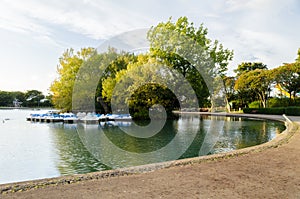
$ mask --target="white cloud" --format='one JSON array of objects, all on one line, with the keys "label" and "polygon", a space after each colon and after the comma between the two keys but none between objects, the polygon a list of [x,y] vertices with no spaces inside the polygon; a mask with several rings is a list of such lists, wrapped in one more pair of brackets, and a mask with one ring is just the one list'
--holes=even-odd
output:
[{"label": "white cloud", "polygon": [[[13,1],[5,2],[11,11],[19,15],[10,15],[9,18],[15,19],[12,21],[8,21],[8,24],[3,25],[2,28],[7,27],[5,28],[20,27],[21,30],[34,31],[42,30],[36,33],[49,34],[49,32],[45,31],[38,25],[37,21],[42,24],[43,23],[54,24],[59,25],[74,32],[76,32],[96,39],[109,37],[117,33],[120,33],[129,29],[143,26],[142,24],[146,21],[150,21],[145,17],[123,9],[117,5],[113,4],[108,1],[55,1],[49,2],[33,0],[29,0],[24,3]],[[22,27],[24,26],[29,28]]]},{"label": "white cloud", "polygon": [[[16,68],[22,68],[25,64],[28,70],[35,74],[46,75],[53,71],[58,60],[58,56],[53,60],[54,55],[61,53],[65,48],[91,45],[98,46],[99,39],[108,38],[120,33],[139,28],[147,28],[167,19],[172,15],[174,21],[180,16],[185,15],[198,26],[202,22],[208,29],[210,38],[219,40],[226,48],[233,49],[235,54],[234,59],[230,66],[232,71],[241,61],[260,61],[265,63],[270,67],[275,67],[284,62],[292,62],[296,56],[297,49],[300,45],[300,27],[298,23],[300,19],[300,3],[296,0],[218,0],[212,1],[198,0],[166,0],[162,1],[118,0],[109,1],[105,0],[54,0],[50,1],[40,0],[29,0],[25,1],[17,0],[0,0],[0,35],[6,35],[7,39],[1,38],[2,51],[8,58],[2,58]],[[13,49],[19,46],[26,51],[27,58],[23,62],[12,60],[14,56]],[[4,79],[13,73],[2,74],[0,79]],[[43,70],[38,67],[45,62]],[[12,32],[11,36],[7,36],[7,31]],[[45,85],[51,82],[49,76],[48,81]],[[34,46],[29,44],[34,41]]]}]

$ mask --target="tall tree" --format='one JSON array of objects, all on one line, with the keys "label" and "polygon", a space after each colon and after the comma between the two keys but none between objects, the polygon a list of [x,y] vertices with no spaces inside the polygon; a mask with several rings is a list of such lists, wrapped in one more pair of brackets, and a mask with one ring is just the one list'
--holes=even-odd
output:
[{"label": "tall tree", "polygon": [[26,100],[25,105],[28,107],[37,107],[35,106],[39,107],[40,105],[40,101],[45,98],[45,97],[41,91],[35,90],[30,90],[25,93],[25,98]]},{"label": "tall tree", "polygon": [[[203,78],[211,78],[217,75],[224,75],[227,69],[228,64],[233,56],[233,51],[224,48],[217,40],[212,41],[207,37],[208,31],[202,24],[197,29],[193,24],[188,21],[187,17],[180,17],[175,23],[171,21],[171,18],[166,22],[159,23],[158,25],[151,28],[148,33],[148,39],[150,42],[150,54],[158,59],[158,60],[180,72],[189,81],[197,96],[200,107],[205,104],[210,93],[207,87],[212,87],[212,85],[207,85]],[[196,67],[201,65],[201,74],[199,74],[199,68]]]},{"label": "tall tree", "polygon": [[113,103],[114,107],[118,110],[126,110],[126,106],[130,108],[131,113],[134,118],[145,119],[149,119],[149,109],[158,104],[162,105],[165,109],[169,118],[173,117],[172,110],[178,107],[178,101],[172,90],[180,91],[180,86],[176,86],[176,78],[168,70],[164,70],[156,60],[146,55],[140,54],[137,58],[137,62],[128,63],[127,69],[119,70],[114,77],[109,77],[104,80],[102,86],[103,84],[102,96],[108,101]]},{"label": "tall tree", "polygon": [[267,69],[267,65],[264,64],[260,62],[244,62],[240,64],[239,64],[237,68],[237,69],[234,70],[234,71],[237,75],[238,78],[242,73],[252,71],[258,69]]},{"label": "tall tree", "polygon": [[4,91],[0,91],[0,106],[6,107],[11,106],[13,106],[13,103],[14,97],[10,92]]},{"label": "tall tree", "polygon": [[255,69],[257,70],[253,70],[246,72],[242,73],[237,80],[235,84],[235,88],[236,90],[249,91],[253,92],[259,99],[264,108],[266,108],[268,95],[271,85],[273,81],[271,74],[272,71],[261,69]]},{"label": "tall tree", "polygon": [[91,48],[84,48],[79,51],[75,53],[73,49],[67,49],[59,59],[59,64],[57,67],[57,72],[59,76],[51,85],[50,90],[52,93],[52,100],[55,107],[62,110],[66,111],[70,111],[72,108],[72,94],[77,72],[83,63],[84,61],[88,60],[89,57],[95,53],[95,49]]},{"label": "tall tree", "polygon": [[[233,70],[236,74],[236,80],[238,80],[240,76],[241,76],[245,73],[256,70],[257,69],[263,70],[267,70],[267,66],[264,64],[260,62],[242,62],[242,63],[238,65],[237,69]],[[245,87],[244,89],[241,87],[238,88],[240,89],[236,89],[238,98],[241,104],[239,105],[244,106],[248,106],[246,105],[256,100],[260,100],[258,97],[257,93],[255,90],[248,88],[250,87]],[[237,86],[234,87],[237,88]],[[241,83],[236,83],[239,84]]]},{"label": "tall tree", "polygon": [[115,58],[110,60],[110,62],[107,67],[104,71],[104,73],[99,81],[97,89],[97,100],[101,105],[105,113],[111,112],[110,104],[111,100],[112,93],[116,82],[117,74],[121,71],[123,71],[127,69],[128,65],[137,62],[137,56],[131,53],[124,52],[120,52],[118,55],[117,53]]},{"label": "tall tree", "polygon": [[277,68],[273,69],[273,73],[275,77],[277,84],[280,84],[281,87],[289,93],[290,101],[291,104],[292,102],[292,98],[295,98],[297,93],[299,93],[300,91],[300,62],[294,62],[296,63],[284,64],[284,65]]},{"label": "tall tree", "polygon": [[300,61],[300,49],[299,47],[297,54],[296,62],[299,63]]},{"label": "tall tree", "polygon": [[234,88],[235,82],[236,81],[235,77],[231,76],[225,76],[223,77],[226,93],[226,95],[229,102],[233,100],[235,100],[236,94],[236,92]]}]

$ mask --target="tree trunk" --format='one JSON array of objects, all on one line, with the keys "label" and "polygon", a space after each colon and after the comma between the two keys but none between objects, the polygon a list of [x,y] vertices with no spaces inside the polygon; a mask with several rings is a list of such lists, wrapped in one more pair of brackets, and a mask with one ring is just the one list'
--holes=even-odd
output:
[{"label": "tree trunk", "polygon": [[260,92],[259,97],[262,103],[264,109],[265,107],[266,109],[266,95],[263,91],[263,93],[261,93]]},{"label": "tree trunk", "polygon": [[105,114],[109,113],[110,111],[110,109],[108,105],[103,99],[102,97],[97,97],[97,102],[99,102],[103,108],[105,112]]},{"label": "tree trunk", "polygon": [[289,94],[289,105],[292,105],[292,91],[290,91]]}]

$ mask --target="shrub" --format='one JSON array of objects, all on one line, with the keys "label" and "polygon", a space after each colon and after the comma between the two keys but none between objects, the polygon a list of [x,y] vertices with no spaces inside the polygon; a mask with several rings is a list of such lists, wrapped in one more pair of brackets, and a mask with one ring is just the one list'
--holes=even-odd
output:
[{"label": "shrub", "polygon": [[270,98],[267,103],[269,108],[278,107],[287,107],[289,104],[289,99],[287,98]]},{"label": "shrub", "polygon": [[278,115],[285,114],[285,108],[247,108],[243,109],[244,114],[245,113],[254,114],[269,114]]},{"label": "shrub", "polygon": [[291,116],[300,116],[300,107],[278,107],[274,108],[247,108],[243,109],[244,114],[245,113],[252,114],[265,114],[280,115],[285,114]]},{"label": "shrub", "polygon": [[287,107],[286,110],[286,115],[295,116],[300,116],[300,107]]},{"label": "shrub", "polygon": [[261,106],[259,105],[261,105],[260,101],[253,101],[255,102],[251,102],[249,105],[249,108],[260,108]]}]

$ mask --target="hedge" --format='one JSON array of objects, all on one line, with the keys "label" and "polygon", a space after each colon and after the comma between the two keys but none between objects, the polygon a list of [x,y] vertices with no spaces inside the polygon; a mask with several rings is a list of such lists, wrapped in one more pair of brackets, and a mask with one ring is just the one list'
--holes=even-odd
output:
[{"label": "hedge", "polygon": [[277,108],[247,108],[243,109],[244,114],[245,113],[252,114],[265,114],[280,115],[285,114],[291,116],[300,116],[300,107],[281,107]]},{"label": "hedge", "polygon": [[285,110],[285,114],[291,116],[300,116],[300,107],[287,107]]}]

